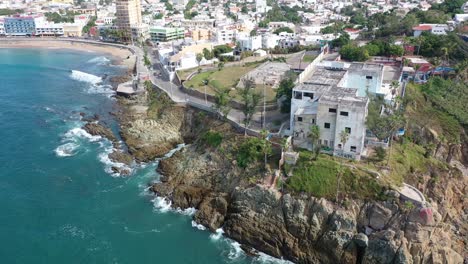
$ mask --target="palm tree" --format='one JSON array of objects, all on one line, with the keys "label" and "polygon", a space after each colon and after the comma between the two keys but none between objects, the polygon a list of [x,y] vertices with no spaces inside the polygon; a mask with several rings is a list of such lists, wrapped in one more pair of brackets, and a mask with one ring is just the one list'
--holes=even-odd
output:
[{"label": "palm tree", "polygon": [[316,160],[320,151],[320,145],[318,141],[319,141],[320,137],[320,130],[319,126],[315,125],[312,125],[309,132],[308,137],[311,141],[314,152],[314,158],[312,159]]},{"label": "palm tree", "polygon": [[342,143],[342,153],[344,154],[345,145],[347,142],[349,138],[349,132],[346,130],[342,130],[344,131],[341,131],[339,135],[341,143]]},{"label": "palm tree", "polygon": [[394,98],[398,88],[399,88],[400,84],[397,80],[395,80],[391,82],[390,86],[391,88],[392,98]]},{"label": "palm tree", "polygon": [[341,160],[339,169],[338,170],[337,188],[336,199],[337,203],[338,201],[339,195],[339,191],[341,178],[344,173],[343,162],[345,146],[349,138],[349,133],[346,129],[342,131],[341,131],[339,135],[340,136],[340,140],[342,144],[342,154],[343,156]]},{"label": "palm tree", "polygon": [[262,151],[264,155],[264,164],[266,170],[267,168],[267,155],[271,153],[271,143],[268,139],[268,131],[264,129],[263,128],[260,132],[260,134],[262,141]]},{"label": "palm tree", "polygon": [[203,58],[203,54],[199,53],[197,53],[196,56],[196,60],[198,64],[198,67],[200,67],[200,64]]}]

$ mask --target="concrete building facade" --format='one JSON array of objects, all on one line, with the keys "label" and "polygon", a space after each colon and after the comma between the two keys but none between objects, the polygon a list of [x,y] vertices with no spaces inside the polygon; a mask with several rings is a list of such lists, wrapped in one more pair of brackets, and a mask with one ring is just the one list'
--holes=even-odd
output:
[{"label": "concrete building facade", "polygon": [[12,17],[5,17],[4,22],[5,31],[6,35],[15,36],[31,36],[35,34],[36,30],[36,24],[44,21],[43,16],[16,16]]},{"label": "concrete building facade", "polygon": [[132,30],[132,28],[137,28],[141,26],[142,22],[142,18],[141,5],[140,0],[116,0],[116,24],[118,28],[125,31],[130,33]]},{"label": "concrete building facade", "polygon": [[[366,125],[367,109],[369,102],[368,94],[382,94],[383,66],[378,64],[354,63],[347,65],[340,63],[334,63],[326,67],[322,66],[315,66],[307,77],[293,89],[293,96],[291,102],[291,109],[290,126],[295,146],[312,150],[314,146],[308,137],[312,125],[317,125],[320,130],[320,136],[319,143],[323,152],[352,159],[360,159],[365,152]],[[341,142],[341,135],[344,131],[348,133],[348,138],[347,142]]]},{"label": "concrete building facade", "polygon": [[162,42],[166,42],[179,39],[183,39],[185,36],[185,29],[183,28],[179,28],[159,27],[151,27],[149,30],[150,37],[151,41],[156,42],[154,43]]}]

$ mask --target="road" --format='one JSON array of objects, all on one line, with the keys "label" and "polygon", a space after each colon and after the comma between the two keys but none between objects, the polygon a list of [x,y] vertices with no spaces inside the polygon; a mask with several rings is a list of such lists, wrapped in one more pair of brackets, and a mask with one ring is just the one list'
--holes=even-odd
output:
[{"label": "road", "polygon": [[[213,112],[213,103],[185,93],[179,88],[179,86],[170,81],[168,76],[161,63],[152,53],[148,53],[153,69],[149,75],[149,77],[153,84],[166,92],[174,102],[185,104],[205,110]],[[288,115],[282,114],[278,111],[267,111],[266,114],[265,125],[267,129],[280,126],[277,124],[273,125],[274,121],[283,119]],[[242,111],[233,108],[229,113],[227,118],[243,127],[244,115]],[[263,113],[258,111],[254,116],[249,128],[258,133],[262,128],[262,119]],[[138,47],[133,47],[142,57],[144,52]]]},{"label": "road", "polygon": [[[104,42],[92,40],[76,38],[33,38],[9,37],[7,38],[0,38],[0,42],[3,41],[7,42],[14,41],[55,41],[72,42],[87,43],[97,45],[104,45],[128,49],[136,56],[136,64],[137,72],[140,78],[148,76],[151,82],[162,90],[166,92],[173,101],[180,104],[188,105],[207,111],[214,112],[212,107],[213,103],[190,95],[183,92],[178,86],[169,80],[169,76],[167,76],[166,71],[162,69],[162,63],[150,52],[147,54],[152,64],[152,70],[149,70],[144,64],[144,50],[138,46]],[[281,120],[286,123],[287,115],[282,114],[278,111],[266,111],[265,127],[270,130],[275,127],[279,127],[279,124],[273,125],[274,121]],[[259,132],[263,128],[262,123],[263,112],[257,112],[254,116],[249,128],[255,132]],[[235,109],[231,109],[228,119],[242,127],[243,123],[244,115],[241,110]]]}]

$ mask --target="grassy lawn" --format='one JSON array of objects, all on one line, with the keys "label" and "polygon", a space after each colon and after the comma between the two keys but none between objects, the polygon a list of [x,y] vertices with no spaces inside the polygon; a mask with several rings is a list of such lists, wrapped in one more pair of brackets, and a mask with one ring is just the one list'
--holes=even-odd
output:
[{"label": "grassy lawn", "polygon": [[[185,87],[195,89],[202,92],[205,92],[205,88],[204,81],[207,80],[209,81],[206,87],[206,91],[208,94],[215,95],[214,88],[233,88],[237,85],[241,77],[261,64],[259,63],[249,63],[249,66],[242,66],[224,67],[221,71],[217,70],[212,70],[200,73],[192,77],[192,79],[184,82]],[[274,100],[276,95],[276,90],[271,89],[268,85],[265,90],[266,94],[266,97],[268,101]],[[231,95],[237,100],[241,99],[237,94],[235,89],[232,89]],[[257,85],[256,90],[263,94],[263,85]]]},{"label": "grassy lawn", "polygon": [[447,165],[440,161],[432,157],[425,157],[426,150],[422,146],[403,140],[403,143],[396,143],[393,145],[389,161],[389,165],[391,169],[389,175],[389,180],[394,184],[402,183],[406,179],[412,175],[419,175],[430,174],[431,167],[434,168],[446,169]]},{"label": "grassy lawn", "polygon": [[193,68],[185,70],[177,71],[177,73],[179,76],[181,80],[186,80],[187,78],[192,72],[197,71],[197,68]]},{"label": "grassy lawn", "polygon": [[303,62],[311,62],[318,56],[308,55],[304,55],[303,60]]},{"label": "grassy lawn", "polygon": [[336,197],[337,185],[340,168],[342,168],[343,172],[340,185],[340,195],[346,194],[347,196],[364,199],[368,198],[375,199],[382,195],[385,188],[374,176],[360,169],[354,169],[340,164],[335,158],[325,155],[320,155],[317,160],[313,161],[311,152],[306,151],[302,151],[298,162],[293,169],[293,175],[287,180],[286,185],[288,189],[297,192],[305,192],[317,197],[322,197],[331,199]]}]

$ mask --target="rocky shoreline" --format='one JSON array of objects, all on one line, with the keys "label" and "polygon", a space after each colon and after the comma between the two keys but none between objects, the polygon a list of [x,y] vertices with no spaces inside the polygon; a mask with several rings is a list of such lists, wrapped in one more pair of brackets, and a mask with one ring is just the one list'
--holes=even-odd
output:
[{"label": "rocky shoreline", "polygon": [[[163,92],[130,98],[119,98],[120,110],[115,114],[120,124],[120,135],[126,146],[119,146],[117,137],[99,121],[91,120],[84,127],[90,134],[104,136],[113,142],[117,150],[109,155],[112,160],[126,164],[152,161],[163,156],[179,144],[186,143],[186,147],[168,158],[160,160],[158,171],[161,175],[160,182],[153,184],[150,188],[156,195],[167,198],[175,209],[197,208],[194,220],[213,231],[222,228],[227,236],[241,243],[246,252],[254,254],[257,250],[276,257],[282,257],[297,263],[462,263],[467,256],[466,226],[468,205],[463,193],[468,193],[466,176],[447,175],[438,185],[430,186],[433,190],[430,194],[432,212],[430,218],[419,208],[407,208],[395,192],[390,191],[382,201],[369,201],[349,199],[345,205],[303,194],[281,193],[274,188],[267,188],[259,183],[264,175],[262,165],[253,163],[246,168],[240,168],[232,156],[232,151],[245,138],[229,125],[203,112],[170,104]],[[216,131],[224,136],[220,146],[212,147],[202,139],[207,131]],[[116,173],[127,174],[116,169]]]}]

